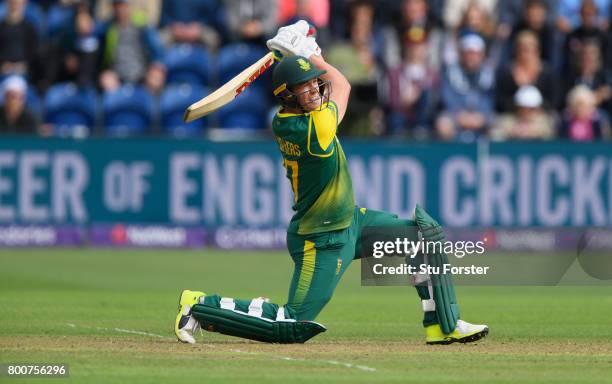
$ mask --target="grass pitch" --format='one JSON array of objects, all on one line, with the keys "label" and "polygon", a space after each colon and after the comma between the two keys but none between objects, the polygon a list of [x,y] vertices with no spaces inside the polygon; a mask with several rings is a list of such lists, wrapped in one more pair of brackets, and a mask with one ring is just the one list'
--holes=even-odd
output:
[{"label": "grass pitch", "polygon": [[[360,287],[358,263],[350,268],[332,300],[318,319],[329,330],[303,345],[268,345],[205,332],[194,347],[175,342],[172,329],[179,292],[182,288],[198,289],[231,297],[248,298],[263,295],[284,304],[292,269],[290,258],[284,252],[242,253],[218,251],[133,251],[70,249],[0,250],[0,363],[69,363],[70,377],[52,382],[149,383],[165,382],[326,383],[440,382],[499,383],[533,382],[596,383],[612,382],[612,287],[457,287],[463,316],[467,321],[488,323],[492,331],[484,341],[469,345],[425,346],[419,306],[414,289],[401,287]],[[1,376],[0,382],[18,382]]]}]

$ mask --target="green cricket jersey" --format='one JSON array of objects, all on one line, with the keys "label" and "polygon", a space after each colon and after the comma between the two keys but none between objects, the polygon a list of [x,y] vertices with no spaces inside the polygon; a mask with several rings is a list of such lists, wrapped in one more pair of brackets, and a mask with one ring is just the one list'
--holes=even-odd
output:
[{"label": "green cricket jersey", "polygon": [[338,119],[337,105],[333,102],[329,102],[319,111],[302,114],[277,113],[273,121],[273,131],[282,155],[287,177],[291,183],[294,195],[294,204],[293,208],[296,212],[289,225],[288,232],[302,234],[311,234],[348,228],[352,221],[355,204],[354,192],[346,158],[336,134]]}]

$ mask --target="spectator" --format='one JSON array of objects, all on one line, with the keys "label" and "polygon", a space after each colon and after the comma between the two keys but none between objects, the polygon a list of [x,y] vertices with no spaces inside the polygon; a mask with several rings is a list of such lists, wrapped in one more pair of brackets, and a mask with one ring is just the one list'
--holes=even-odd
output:
[{"label": "spectator", "polygon": [[[499,3],[497,13],[499,17],[497,32],[498,38],[503,40],[507,40],[515,27],[518,24],[525,19],[526,8],[530,7],[531,0],[504,0]],[[556,4],[557,0],[542,0],[543,6],[546,10],[545,18],[546,20],[545,24],[553,26],[556,15]]]},{"label": "spectator", "polygon": [[326,53],[327,60],[335,66],[341,69],[343,73],[351,83],[362,83],[375,82],[375,73],[376,67],[374,50],[375,48],[373,25],[374,19],[374,8],[372,3],[367,0],[355,0],[351,7],[350,14],[351,14],[349,39],[336,43],[329,47]]},{"label": "spectator", "polygon": [[452,30],[457,30],[460,26],[468,8],[475,6],[482,10],[485,13],[492,16],[495,15],[495,11],[497,6],[498,0],[447,0],[444,5],[443,18],[445,26]]},{"label": "spectator", "polygon": [[581,24],[567,35],[563,49],[563,56],[565,60],[564,67],[564,74],[567,76],[577,69],[577,59],[582,45],[585,40],[591,40],[596,41],[599,46],[600,52],[608,52],[609,44],[607,35],[598,22],[598,12],[596,3],[592,0],[584,0],[580,9]]},{"label": "spectator", "polygon": [[116,89],[123,83],[144,83],[153,94],[159,92],[163,86],[165,78],[165,69],[161,63],[162,51],[156,31],[147,26],[138,26],[134,24],[131,18],[129,1],[125,0],[113,0],[114,19],[103,27],[103,50],[104,54],[102,66],[103,71],[100,77],[100,85],[103,90],[108,91]]},{"label": "spectator", "polygon": [[[608,49],[607,52],[603,51],[602,54],[604,55],[605,61],[607,64],[606,68],[608,72],[612,73],[612,49]],[[611,45],[612,43],[612,28],[608,23],[608,29],[607,40]],[[612,20],[612,6],[610,6],[610,15],[609,20]]]},{"label": "spectator", "polygon": [[[569,33],[574,29],[580,25],[581,9],[586,1],[582,0],[558,0],[557,11],[558,9],[556,25],[558,30],[565,34]],[[595,22],[598,27],[605,29],[609,27],[610,4],[610,0],[595,0],[593,3],[597,11],[596,10]]]},{"label": "spectator", "polygon": [[227,27],[231,37],[231,40],[264,45],[267,39],[271,38],[275,34],[278,27],[277,0],[225,0],[224,4],[226,13]]},{"label": "spectator", "polygon": [[570,90],[577,85],[586,85],[594,94],[597,107],[602,108],[610,113],[612,101],[612,89],[610,85],[610,80],[602,64],[602,55],[600,51],[599,44],[595,41],[586,40],[582,45],[580,52],[576,71],[570,76],[566,84],[564,95],[568,95]]},{"label": "spectator", "polygon": [[485,133],[493,118],[494,106],[493,96],[494,92],[494,69],[484,62],[486,48],[484,40],[479,35],[469,34],[460,39],[460,59],[458,64],[448,66],[443,75],[441,97],[442,106],[445,111],[438,119],[436,123],[436,129],[439,137],[444,140],[472,141]]},{"label": "spectator", "polygon": [[555,134],[555,127],[554,118],[542,108],[543,104],[543,98],[538,88],[532,85],[524,85],[519,88],[514,96],[515,112],[503,114],[498,117],[491,132],[491,138],[496,140],[520,139],[525,140],[552,139]]},{"label": "spectator", "polygon": [[23,78],[19,76],[14,75],[9,77],[3,82],[2,89],[4,100],[4,104],[0,109],[0,134],[33,134],[37,132],[37,124],[35,119],[26,107],[25,103],[27,92],[27,84]]},{"label": "spectator", "polygon": [[371,134],[372,124],[370,120],[370,114],[374,105],[372,101],[377,99],[377,85],[376,81],[377,71],[374,49],[374,5],[368,0],[357,0],[351,5],[350,16],[351,14],[349,40],[345,42],[336,42],[327,49],[326,57],[328,62],[342,71],[352,85],[352,90],[348,113],[346,119],[350,134],[363,136]]},{"label": "spectator", "polygon": [[[402,12],[403,1],[393,0],[376,0],[377,22],[382,25],[388,24],[393,21],[394,18]],[[428,13],[427,18],[430,23],[440,28],[444,26],[442,14],[446,0],[426,0]],[[333,7],[336,2],[332,2],[332,7]]]},{"label": "spectator", "polygon": [[[334,22],[329,24],[329,32],[331,40],[340,40],[345,39],[348,33],[350,21],[350,17],[349,12],[352,2],[344,1],[332,1],[329,3],[330,9],[330,15],[334,15]],[[378,15],[380,18],[380,11]],[[280,21],[280,15],[279,18]]]},{"label": "spectator", "polygon": [[[54,4],[49,4],[50,8],[45,11],[47,20],[44,28],[46,36],[44,36],[45,42],[51,41],[55,41],[62,37],[61,35],[65,28],[71,28],[71,23],[78,7],[82,6],[86,7],[90,15],[94,15],[94,10],[97,0],[50,0]],[[38,4],[40,5],[39,0],[33,0]],[[26,18],[28,18],[28,12],[26,8]]]},{"label": "spectator", "polygon": [[50,72],[51,82],[74,82],[82,86],[95,86],[99,73],[100,40],[95,31],[95,22],[86,2],[81,2],[75,6],[75,11],[71,25],[66,28],[62,31],[60,40],[57,44],[56,53],[49,57],[50,61],[54,61],[55,55],[57,63],[53,65],[47,65]]},{"label": "spectator", "polygon": [[589,141],[606,138],[610,138],[609,125],[607,119],[601,115],[597,109],[597,99],[595,94],[586,85],[578,85],[569,92],[567,99],[567,108],[563,115],[561,124],[560,137],[570,139],[576,141]]},{"label": "spectator", "polygon": [[495,26],[493,22],[493,14],[491,13],[477,2],[470,3],[462,17],[462,19],[458,29],[458,35],[461,36],[471,33],[478,34],[488,41],[493,38],[495,31]]},{"label": "spectator", "polygon": [[223,12],[221,0],[163,0],[160,25],[163,29],[163,38],[165,45],[177,43],[202,44],[211,49],[216,49],[221,43],[221,35],[224,31],[223,19]]},{"label": "spectator", "polygon": [[540,50],[537,36],[532,31],[523,31],[518,34],[515,40],[515,57],[510,65],[502,68],[498,73],[496,84],[496,109],[503,113],[512,111],[514,104],[513,96],[521,86],[528,85],[533,85],[537,87],[543,99],[543,107],[547,109],[556,107],[555,88],[555,77],[552,71],[547,64],[543,63],[540,57]]},{"label": "spectator", "polygon": [[427,35],[423,33],[409,34],[403,46],[403,61],[397,68],[393,68],[388,71],[380,85],[379,93],[387,111],[387,131],[392,135],[403,135],[407,133],[409,128],[417,139],[423,139],[429,136],[429,131],[426,127],[431,124],[434,106],[437,100],[435,89],[438,85],[438,73],[428,66],[427,60],[428,44]]},{"label": "spectator", "polygon": [[440,68],[443,34],[435,25],[428,13],[428,3],[424,0],[403,0],[401,4],[401,10],[396,14],[391,23],[386,26],[382,33],[382,44],[381,59],[386,68],[396,68],[401,65],[402,57],[402,46],[406,36],[413,34],[418,34],[424,32],[428,39],[427,46],[429,47],[428,54],[428,64],[432,69],[437,71]]},{"label": "spectator", "polygon": [[495,28],[490,15],[486,11],[478,2],[470,2],[466,8],[461,21],[457,28],[447,31],[443,49],[444,63],[448,65],[452,65],[456,63],[459,57],[458,40],[462,37],[469,34],[476,34],[485,40],[485,46],[493,47]]},{"label": "spectator", "polygon": [[35,75],[37,72],[36,68],[39,51],[39,45],[37,32],[35,26],[25,19],[25,8],[28,0],[6,0],[7,8],[6,14],[4,18],[0,23],[0,65],[0,75],[16,74],[26,76],[31,80],[38,80]]},{"label": "spectator", "polygon": [[554,33],[553,27],[547,23],[547,18],[548,10],[546,1],[542,0],[526,0],[524,11],[521,18],[513,28],[509,40],[511,51],[513,51],[512,43],[518,34],[525,30],[533,32],[537,36],[540,48],[541,46],[540,56],[543,61],[550,63],[553,57],[553,50],[555,46]]},{"label": "spectator", "polygon": [[[159,24],[161,13],[161,0],[131,0],[132,17],[135,24],[141,26],[148,25],[152,27],[157,27]],[[95,16],[97,20],[107,21],[113,17],[113,0],[95,0]]]}]

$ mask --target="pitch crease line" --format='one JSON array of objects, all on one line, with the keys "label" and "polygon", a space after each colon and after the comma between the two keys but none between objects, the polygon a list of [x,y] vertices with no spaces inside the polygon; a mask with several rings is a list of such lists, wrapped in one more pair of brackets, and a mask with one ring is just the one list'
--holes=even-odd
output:
[{"label": "pitch crease line", "polygon": [[[275,356],[259,352],[252,352],[231,348],[227,351],[239,354],[244,354],[261,356],[278,360],[291,361],[316,362],[356,369],[369,372],[377,372],[376,368],[363,365],[359,365],[331,360],[297,358],[285,356]],[[116,332],[167,339],[172,340],[174,338],[144,331],[116,328],[94,327],[77,325],[73,323],[67,323],[66,325],[72,328],[76,328],[93,329],[101,331],[112,331]],[[215,348],[216,346],[210,344],[206,344],[207,346]]]}]

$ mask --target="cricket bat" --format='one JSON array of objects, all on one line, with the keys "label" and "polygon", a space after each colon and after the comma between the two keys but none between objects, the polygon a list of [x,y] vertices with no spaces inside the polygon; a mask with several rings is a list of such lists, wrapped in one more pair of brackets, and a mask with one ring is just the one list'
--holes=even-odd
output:
[{"label": "cricket bat", "polygon": [[184,121],[189,122],[207,115],[229,103],[242,93],[247,87],[267,70],[271,67],[274,62],[274,52],[270,52],[247,68],[212,93],[200,100],[194,103],[187,108],[184,115]]}]

